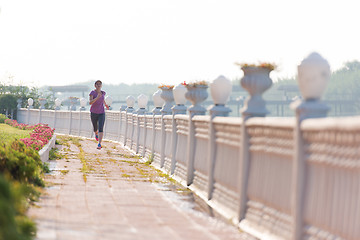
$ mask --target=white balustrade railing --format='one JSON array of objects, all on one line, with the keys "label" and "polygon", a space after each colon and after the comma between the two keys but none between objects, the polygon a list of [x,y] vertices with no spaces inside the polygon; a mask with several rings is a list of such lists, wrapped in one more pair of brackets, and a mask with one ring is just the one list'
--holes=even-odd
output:
[{"label": "white balustrade railing", "polygon": [[104,131],[105,135],[104,138],[111,140],[118,141],[119,131],[119,129],[121,121],[119,121],[120,117],[120,112],[110,111],[108,111],[106,115],[106,118],[104,127]]},{"label": "white balustrade railing", "polygon": [[145,151],[143,152],[143,156],[144,156],[148,159],[152,158],[152,147],[153,131],[154,127],[153,129],[154,120],[152,116],[146,115],[145,117],[146,121],[145,138],[144,140],[145,144]]},{"label": "white balustrade railing", "polygon": [[337,235],[345,239],[360,239],[360,152],[359,148],[360,144],[360,117],[351,117],[353,118],[333,119],[317,119],[307,120],[302,126],[302,131],[305,142],[307,177],[307,181],[305,186],[304,209],[304,231],[306,237],[312,236],[321,239],[325,236]]},{"label": "white balustrade railing", "polygon": [[137,146],[135,151],[143,156],[144,154],[145,147],[144,142],[145,142],[145,138],[146,128],[145,130],[146,123],[146,119],[145,115],[139,115],[138,118],[138,134],[136,137],[136,142],[137,142],[136,146]]},{"label": "white balustrade railing", "polygon": [[176,131],[176,145],[174,146],[175,150],[173,154],[176,156],[171,159],[176,162],[175,163],[173,162],[174,168],[173,172],[178,181],[182,182],[186,182],[187,162],[188,137],[189,131],[189,117],[185,115],[176,115],[175,117]]},{"label": "white balustrade railing", "polygon": [[[104,132],[105,139],[118,141],[126,147],[140,155],[184,185],[188,186],[211,206],[218,213],[238,224],[242,230],[262,239],[343,239],[356,240],[360,238],[360,117],[336,118],[325,118],[329,108],[319,100],[330,75],[330,68],[326,60],[314,52],[299,65],[299,85],[304,99],[291,104],[297,116],[293,118],[268,118],[264,99],[260,96],[272,83],[269,74],[271,68],[260,66],[243,66],[244,74],[240,84],[251,93],[242,110],[242,118],[225,118],[230,110],[224,106],[232,85],[228,86],[224,96],[216,91],[231,82],[220,76],[211,87],[214,104],[209,110],[210,116],[203,116],[206,110],[199,104],[207,96],[206,87],[202,85],[196,91],[196,84],[190,86],[192,93],[186,95],[194,105],[188,108],[189,115],[185,115],[184,96],[180,95],[181,86],[176,91],[176,106],[172,108],[173,114],[168,116],[172,98],[166,97],[167,102],[160,111],[159,91],[154,96],[157,103],[152,115],[146,115],[143,105],[138,112],[134,112],[134,97],[127,97],[127,109],[123,111],[107,111]],[[18,122],[31,124],[46,123],[55,128],[55,132],[87,137],[93,137],[89,112],[39,110],[30,108],[18,110]],[[169,87],[165,90],[171,95]]]},{"label": "white balustrade railing", "polygon": [[248,175],[247,199],[248,197],[245,220],[241,222],[242,228],[250,232],[264,232],[265,230],[272,235],[280,236],[284,239],[291,239],[291,205],[290,207],[292,162],[294,149],[293,134],[295,123],[295,119],[277,118],[254,118],[246,121],[246,127],[249,139],[250,165]]},{"label": "white balustrade railing", "polygon": [[234,118],[218,117],[213,120],[214,130],[214,139],[209,139],[214,142],[214,156],[212,160],[212,168],[210,172],[212,176],[209,183],[209,196],[212,207],[221,209],[223,213],[227,218],[232,219],[237,218],[237,214],[239,210],[239,181],[237,181],[239,174],[239,168],[241,144],[240,139],[242,119],[240,118]]},{"label": "white balustrade railing", "polygon": [[162,138],[162,117],[159,115],[155,116],[154,117],[154,123],[153,127],[154,127],[153,131],[152,142],[152,155],[153,161],[156,166],[160,166],[161,164],[161,146],[163,141],[165,141]]},{"label": "white balustrade railing", "polygon": [[[153,159],[153,164],[162,169],[184,184],[188,181],[189,168],[188,149],[190,140],[193,144],[193,181],[189,186],[211,206],[221,214],[235,221],[239,221],[242,229],[261,238],[291,239],[294,227],[292,205],[292,189],[295,143],[294,133],[296,118],[252,118],[246,121],[244,128],[247,133],[249,145],[248,149],[241,149],[241,127],[244,123],[242,118],[216,117],[212,120],[209,116],[195,116],[191,119],[186,115],[139,115],[132,113],[107,111],[104,132],[105,139],[117,141],[148,159]],[[360,117],[339,118],[307,119],[301,122],[301,133],[304,139],[305,173],[306,178],[303,197],[303,238],[326,239],[331,238],[358,239],[360,235],[360,150]],[[39,121],[55,128],[55,132],[87,137],[93,137],[89,111],[64,111],[29,109],[18,109],[18,122],[35,124]],[[248,151],[249,159],[245,216],[239,220],[240,168],[243,150]],[[189,136],[190,121],[194,127],[193,140]],[[210,162],[210,145],[213,152],[213,158]],[[211,127],[213,132],[212,139],[210,133]]]},{"label": "white balustrade railing", "polygon": [[163,117],[163,127],[162,134],[163,132],[162,141],[162,155],[161,159],[163,164],[160,165],[164,167],[166,171],[170,172],[171,168],[172,154],[172,136],[173,126],[172,128],[173,120],[173,116],[169,115]]},{"label": "white balustrade railing", "polygon": [[210,116],[194,116],[193,120],[195,128],[194,134],[195,133],[193,144],[194,142],[193,168],[193,172],[194,178],[193,176],[192,186],[198,194],[203,196],[203,198],[207,198],[207,188],[208,184],[207,184],[209,173],[209,168],[207,162],[208,156],[209,134],[209,124]]}]

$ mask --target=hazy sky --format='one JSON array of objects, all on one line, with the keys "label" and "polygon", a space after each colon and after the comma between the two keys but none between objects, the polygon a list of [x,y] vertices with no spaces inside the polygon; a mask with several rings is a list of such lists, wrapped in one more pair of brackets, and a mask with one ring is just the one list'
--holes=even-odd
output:
[{"label": "hazy sky", "polygon": [[283,77],[295,75],[297,66],[301,60],[313,51],[317,51],[328,60],[333,70],[340,68],[345,61],[360,60],[360,11],[357,1],[307,0],[254,0],[248,1],[234,0],[100,0],[2,0],[0,4],[0,77],[3,81],[12,79],[13,83],[23,83],[37,86],[46,85],[62,85],[96,79],[100,79],[105,83],[142,83],[146,82],[170,84],[177,84],[183,81],[204,80],[211,81],[221,74],[231,79],[243,76],[241,71],[233,62],[247,62],[270,61],[279,65],[278,70],[271,75],[274,80]]}]

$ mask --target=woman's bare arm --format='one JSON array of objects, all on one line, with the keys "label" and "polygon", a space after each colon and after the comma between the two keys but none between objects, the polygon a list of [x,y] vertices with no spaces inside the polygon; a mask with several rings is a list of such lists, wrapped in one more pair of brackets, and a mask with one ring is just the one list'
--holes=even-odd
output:
[{"label": "woman's bare arm", "polygon": [[96,98],[93,98],[92,94],[91,96],[90,94],[89,101],[90,106],[91,105],[95,102],[96,102],[98,98],[102,96],[102,93],[101,93],[99,94],[98,94]]}]

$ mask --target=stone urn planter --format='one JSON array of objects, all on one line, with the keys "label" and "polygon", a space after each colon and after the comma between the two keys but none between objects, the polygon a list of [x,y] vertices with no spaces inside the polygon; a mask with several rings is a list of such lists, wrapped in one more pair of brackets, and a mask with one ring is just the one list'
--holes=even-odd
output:
[{"label": "stone urn planter", "polygon": [[242,87],[249,92],[250,96],[245,100],[245,104],[242,110],[242,114],[246,116],[260,116],[262,117],[269,113],[265,106],[265,102],[261,95],[272,86],[272,81],[269,75],[274,68],[272,65],[268,65],[264,66],[258,65],[260,66],[243,66],[240,68],[244,71],[244,76],[240,82]]},{"label": "stone urn planter", "polygon": [[76,109],[76,104],[78,100],[78,98],[76,97],[69,97],[70,103],[70,109],[71,111],[75,111]]},{"label": "stone urn planter", "polygon": [[22,100],[23,99],[17,99],[17,109],[20,109],[21,108]]},{"label": "stone urn planter", "polygon": [[161,112],[163,115],[167,115],[172,114],[172,109],[171,109],[173,105],[174,100],[173,91],[173,86],[166,86],[162,87],[158,87],[161,89],[161,97],[165,102],[161,110]]},{"label": "stone urn planter", "polygon": [[188,109],[191,115],[205,115],[207,109],[200,105],[202,104],[201,103],[207,99],[208,95],[207,91],[208,85],[204,83],[200,84],[195,83],[193,84],[187,84],[186,86],[188,91],[186,92],[185,96],[192,104]]},{"label": "stone urn planter", "polygon": [[61,99],[57,98],[58,99],[55,99],[54,103],[55,101],[55,110],[60,110],[61,104],[62,103]]},{"label": "stone urn planter", "polygon": [[39,99],[40,109],[45,109],[45,105],[47,101],[45,98],[39,98],[38,101]]}]

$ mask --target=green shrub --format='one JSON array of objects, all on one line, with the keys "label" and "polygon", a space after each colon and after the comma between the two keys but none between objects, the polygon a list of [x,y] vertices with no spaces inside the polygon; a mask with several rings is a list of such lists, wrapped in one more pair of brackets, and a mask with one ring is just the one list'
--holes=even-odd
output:
[{"label": "green shrub", "polygon": [[6,119],[9,119],[5,116],[7,115],[1,114],[0,115],[0,123],[4,123]]},{"label": "green shrub", "polygon": [[4,95],[0,95],[0,109],[16,109],[17,107],[17,99],[14,95],[10,94],[2,94]]},{"label": "green shrub", "polygon": [[33,221],[32,221],[25,215],[26,209],[26,195],[27,187],[18,183],[12,183],[5,179],[5,177],[0,173],[0,240],[29,240],[33,239],[36,233],[36,227]]},{"label": "green shrub", "polygon": [[26,147],[24,143],[18,140],[16,140],[9,144],[0,146],[0,173],[9,174],[13,180],[19,181],[22,183],[26,183],[33,184],[36,186],[44,186],[44,182],[42,178],[43,173],[48,170],[47,165],[43,164],[37,151],[30,148]]},{"label": "green shrub", "polygon": [[52,148],[49,152],[49,160],[54,160],[63,158],[63,155],[58,152],[59,150],[56,148]]}]

